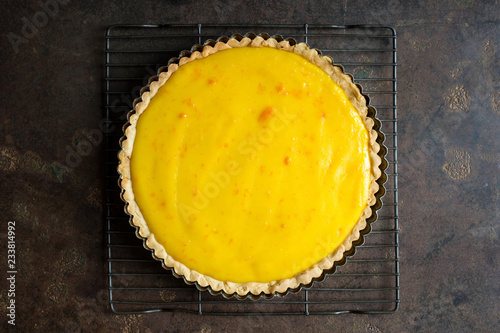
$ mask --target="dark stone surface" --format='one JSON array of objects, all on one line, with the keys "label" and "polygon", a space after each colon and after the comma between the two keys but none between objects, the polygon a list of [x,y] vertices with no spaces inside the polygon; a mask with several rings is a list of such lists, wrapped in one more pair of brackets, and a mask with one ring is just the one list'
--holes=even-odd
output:
[{"label": "dark stone surface", "polygon": [[[0,192],[2,272],[6,272],[7,221],[16,220],[18,273],[17,278],[17,330],[23,332],[93,331],[97,332],[218,331],[303,331],[378,332],[494,332],[499,328],[500,264],[498,238],[500,219],[500,134],[500,7],[497,1],[458,0],[438,1],[391,1],[387,4],[371,1],[269,1],[265,6],[257,1],[214,2],[198,1],[92,1],[61,1],[58,12],[14,49],[7,36],[11,32],[22,36],[23,18],[33,19],[41,8],[38,1],[0,2],[2,37],[0,41],[2,104],[0,116]],[[120,316],[112,314],[107,304],[103,226],[104,207],[103,146],[99,145],[76,166],[67,170],[59,166],[66,163],[66,147],[78,141],[85,129],[97,128],[103,113],[103,58],[105,27],[113,23],[320,23],[343,24],[378,23],[395,26],[398,33],[398,80],[401,244],[401,307],[394,315],[366,315],[271,317],[207,317],[178,313]],[[7,297],[6,273],[1,273],[1,328],[11,329],[5,316]]]}]

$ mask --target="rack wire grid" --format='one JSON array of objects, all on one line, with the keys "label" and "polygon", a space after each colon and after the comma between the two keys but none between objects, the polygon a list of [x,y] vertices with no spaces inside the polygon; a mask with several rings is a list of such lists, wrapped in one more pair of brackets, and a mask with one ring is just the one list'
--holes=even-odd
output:
[{"label": "rack wire grid", "polygon": [[[187,25],[117,25],[109,27],[106,32],[105,67],[106,125],[107,208],[106,225],[108,280],[111,311],[119,314],[142,313],[165,311],[179,311],[197,314],[224,315],[302,315],[356,313],[391,313],[397,311],[400,299],[399,284],[397,156],[396,57],[396,33],[393,28],[377,26],[295,25],[250,25],[191,24]],[[205,40],[238,33],[243,35],[248,32],[274,34],[293,38],[298,42],[305,42],[327,54],[359,83],[377,111],[377,118],[381,121],[387,149],[386,192],[377,220],[371,224],[372,231],[365,238],[364,244],[357,247],[355,255],[348,258],[345,265],[337,267],[337,271],[323,281],[297,293],[257,301],[229,299],[198,290],[175,277],[146,251],[130,225],[121,200],[117,172],[119,141],[127,114],[150,76],[154,76],[160,66],[165,65],[171,57],[177,57],[182,50],[189,49],[195,44],[203,44]]]}]

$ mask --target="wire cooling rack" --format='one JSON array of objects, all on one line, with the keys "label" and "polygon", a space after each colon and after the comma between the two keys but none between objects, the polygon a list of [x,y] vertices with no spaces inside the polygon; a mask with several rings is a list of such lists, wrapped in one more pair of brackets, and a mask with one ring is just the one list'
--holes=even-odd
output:
[{"label": "wire cooling rack", "polygon": [[[396,55],[396,34],[394,28],[375,26],[292,25],[228,25],[193,24],[189,25],[116,25],[108,28],[106,34],[105,66],[106,72],[106,121],[103,125],[106,145],[107,210],[106,223],[108,280],[111,310],[119,314],[177,311],[199,314],[224,315],[298,315],[360,313],[391,313],[397,311],[399,304],[399,284],[397,158]],[[298,42],[305,42],[332,57],[335,63],[342,64],[346,72],[353,74],[356,83],[363,85],[363,92],[370,97],[370,104],[377,109],[377,118],[381,120],[388,152],[386,156],[388,163],[386,189],[382,207],[378,212],[378,220],[371,224],[372,232],[365,237],[364,244],[356,248],[356,254],[348,258],[346,264],[338,267],[336,273],[298,293],[261,301],[228,299],[197,290],[194,286],[189,286],[166,270],[143,248],[141,240],[137,239],[123,208],[118,185],[117,156],[122,129],[135,98],[139,97],[141,88],[147,84],[148,78],[155,75],[159,67],[166,64],[170,58],[178,56],[180,51],[207,40],[238,33],[243,35],[248,32],[274,34],[293,38]]]}]

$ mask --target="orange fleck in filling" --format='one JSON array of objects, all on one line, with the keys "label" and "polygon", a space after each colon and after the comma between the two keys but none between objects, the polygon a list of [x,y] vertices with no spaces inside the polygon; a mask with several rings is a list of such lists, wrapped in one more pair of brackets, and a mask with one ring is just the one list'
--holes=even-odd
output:
[{"label": "orange fleck in filling", "polygon": [[264,111],[262,111],[259,117],[259,121],[265,121],[272,117],[275,111],[275,109],[274,108],[269,106],[270,107],[265,108]]}]

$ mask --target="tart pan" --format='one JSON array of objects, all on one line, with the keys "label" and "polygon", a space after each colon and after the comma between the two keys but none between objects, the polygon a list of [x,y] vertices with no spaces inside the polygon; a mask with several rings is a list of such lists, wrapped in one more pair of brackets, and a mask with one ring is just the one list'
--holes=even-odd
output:
[{"label": "tart pan", "polygon": [[[241,300],[245,299],[258,300],[262,298],[270,299],[276,296],[284,296],[290,293],[298,293],[304,288],[308,288],[312,287],[314,283],[323,281],[327,276],[335,273],[337,267],[345,264],[348,257],[353,256],[356,251],[356,247],[364,243],[364,238],[371,230],[371,224],[377,220],[377,212],[382,206],[381,198],[385,193],[384,183],[386,182],[387,178],[385,171],[388,165],[385,156],[387,152],[387,148],[383,145],[385,138],[381,130],[381,123],[376,117],[376,111],[374,107],[369,104],[370,100],[368,96],[363,93],[362,88],[359,84],[355,84],[365,99],[368,111],[366,115],[374,121],[373,129],[377,132],[377,137],[376,141],[380,147],[378,155],[381,159],[381,163],[379,167],[381,175],[376,182],[379,186],[379,190],[375,194],[376,202],[371,207],[372,215],[366,219],[366,227],[360,231],[360,235],[358,239],[352,243],[351,248],[343,253],[343,257],[339,260],[334,262],[333,266],[329,269],[323,270],[320,276],[312,279],[310,283],[306,284],[301,284],[297,287],[292,289],[288,288],[285,292],[263,293],[256,295],[249,293],[243,296],[236,294],[238,293],[229,294],[222,290],[216,291],[209,286],[204,287],[195,282],[188,281],[186,278],[175,273],[174,269],[165,265],[163,259],[156,257],[153,250],[146,245],[146,239],[139,234],[139,227],[134,225],[132,220],[133,216],[128,213],[127,207],[128,203],[123,196],[125,190],[121,185],[122,176],[120,173],[120,178],[118,184],[121,190],[120,197],[125,203],[124,209],[126,214],[130,216],[129,224],[136,229],[135,235],[143,241],[143,247],[151,252],[153,258],[161,262],[164,269],[170,270],[175,277],[183,279],[186,284],[195,285],[198,290],[203,291],[207,291],[213,295],[221,295],[228,299],[234,296],[237,299]],[[179,57],[171,58],[165,66],[159,68],[156,76],[152,76],[148,81],[148,85],[144,87],[140,90],[140,95],[149,90],[149,85],[153,82],[158,80],[158,74],[168,71],[168,65],[174,63],[178,64],[181,57],[189,56],[196,51],[202,51],[204,47],[208,45],[213,46],[218,42],[227,42],[231,37],[240,40],[245,37],[253,39],[258,36],[266,39],[273,38],[279,41],[286,40],[278,35],[271,36],[267,34],[256,35],[252,33],[248,33],[244,35],[236,34],[230,37],[223,36],[215,40],[208,40],[202,45],[196,44],[189,50],[180,51]],[[141,97],[134,99],[133,108],[128,114],[126,119],[130,120],[130,116],[134,114],[136,105],[142,101]],[[122,142],[126,139],[125,130],[130,124],[128,121],[123,127],[124,136],[121,137],[119,143],[122,150]],[[286,39],[292,46],[298,43],[291,38]],[[338,68],[344,73],[343,66],[336,64],[332,64]],[[321,50],[316,50],[321,56]],[[348,74],[352,80],[352,75]]]}]

